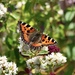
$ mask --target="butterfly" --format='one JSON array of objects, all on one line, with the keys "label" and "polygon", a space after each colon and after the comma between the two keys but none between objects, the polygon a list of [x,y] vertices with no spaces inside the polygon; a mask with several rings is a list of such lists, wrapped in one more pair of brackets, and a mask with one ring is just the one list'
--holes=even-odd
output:
[{"label": "butterfly", "polygon": [[45,34],[44,34],[32,27],[28,24],[24,22],[20,21],[18,21],[19,29],[20,29],[21,37],[24,43],[30,45],[28,46],[32,49],[35,49],[40,48],[44,46],[53,45],[57,43],[54,39]]}]

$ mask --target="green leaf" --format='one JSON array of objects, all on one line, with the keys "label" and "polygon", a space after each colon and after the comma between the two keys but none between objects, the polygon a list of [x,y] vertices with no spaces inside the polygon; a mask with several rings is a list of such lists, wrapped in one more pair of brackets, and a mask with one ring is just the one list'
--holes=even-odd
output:
[{"label": "green leaf", "polygon": [[47,54],[48,54],[48,51],[44,50],[41,50],[38,54],[38,55]]},{"label": "green leaf", "polygon": [[27,1],[25,5],[25,9],[24,10],[25,12],[29,10],[31,10],[31,2]]},{"label": "green leaf", "polygon": [[7,13],[7,16],[9,16],[14,19],[17,20],[15,19],[19,19],[19,16],[15,14],[17,13],[11,14],[13,13]]},{"label": "green leaf", "polygon": [[75,11],[71,12],[73,11],[70,11],[65,14],[65,19],[66,21],[70,21],[74,18],[75,14]]},{"label": "green leaf", "polygon": [[75,60],[75,47],[73,47],[72,55],[73,55],[72,59]]},{"label": "green leaf", "polygon": [[75,23],[71,22],[68,27],[69,31],[71,29],[75,29]]}]

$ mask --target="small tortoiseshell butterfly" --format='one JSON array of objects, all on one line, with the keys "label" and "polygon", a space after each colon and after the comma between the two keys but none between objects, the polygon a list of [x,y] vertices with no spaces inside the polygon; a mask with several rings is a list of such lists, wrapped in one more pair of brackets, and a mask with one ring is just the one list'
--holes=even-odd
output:
[{"label": "small tortoiseshell butterfly", "polygon": [[39,32],[39,31],[32,27],[28,24],[24,23],[26,22],[18,21],[18,24],[20,29],[22,40],[27,44],[29,44],[30,48],[37,49],[37,48],[41,48],[43,46],[54,45],[56,42],[54,39],[50,37],[45,34]]}]

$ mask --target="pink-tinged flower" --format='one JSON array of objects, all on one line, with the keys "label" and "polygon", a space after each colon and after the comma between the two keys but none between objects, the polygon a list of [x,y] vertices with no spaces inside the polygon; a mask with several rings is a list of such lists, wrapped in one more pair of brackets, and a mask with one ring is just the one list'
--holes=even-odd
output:
[{"label": "pink-tinged flower", "polygon": [[52,46],[48,46],[49,55],[50,54],[53,52],[60,52],[60,50],[57,46],[53,45]]},{"label": "pink-tinged flower", "polygon": [[55,74],[52,72],[51,71],[49,75],[57,75]]}]

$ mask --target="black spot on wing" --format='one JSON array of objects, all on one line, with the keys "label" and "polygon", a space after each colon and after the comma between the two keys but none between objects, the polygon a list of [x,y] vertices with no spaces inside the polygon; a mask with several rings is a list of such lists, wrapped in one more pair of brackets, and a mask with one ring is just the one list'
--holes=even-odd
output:
[{"label": "black spot on wing", "polygon": [[46,41],[44,39],[41,41]]},{"label": "black spot on wing", "polygon": [[30,30],[34,29],[35,28],[31,27]]},{"label": "black spot on wing", "polygon": [[24,32],[22,30],[21,32],[24,34]]},{"label": "black spot on wing", "polygon": [[23,22],[22,25],[25,25],[27,23]]},{"label": "black spot on wing", "polygon": [[30,31],[31,30],[27,30],[28,34]]},{"label": "black spot on wing", "polygon": [[27,27],[27,28],[31,26],[29,24],[25,26]]},{"label": "black spot on wing", "polygon": [[26,30],[26,27],[23,28]]},{"label": "black spot on wing", "polygon": [[48,37],[48,40],[52,39],[50,38],[52,37]]},{"label": "black spot on wing", "polygon": [[30,36],[29,35],[28,32],[26,35]]},{"label": "black spot on wing", "polygon": [[48,37],[46,36],[45,34],[44,38]]},{"label": "black spot on wing", "polygon": [[50,40],[53,42],[54,42],[54,39]]},{"label": "black spot on wing", "polygon": [[44,41],[47,43],[49,41]]}]

